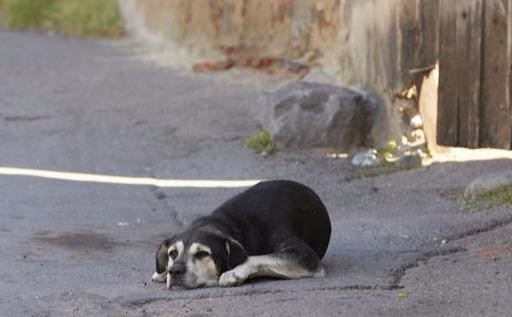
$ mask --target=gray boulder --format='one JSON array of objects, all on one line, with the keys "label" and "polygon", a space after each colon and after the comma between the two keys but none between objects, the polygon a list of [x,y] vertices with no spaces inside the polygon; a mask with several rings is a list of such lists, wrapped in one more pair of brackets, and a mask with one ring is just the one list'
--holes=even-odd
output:
[{"label": "gray boulder", "polygon": [[357,90],[332,85],[307,82],[294,82],[272,92],[264,93],[262,109],[263,113],[261,124],[270,134],[274,143],[280,148],[288,149],[307,148],[333,148],[340,151],[349,151],[356,148],[365,147],[374,147],[387,141],[389,134],[389,123],[386,105],[380,97],[372,92],[364,90]]}]

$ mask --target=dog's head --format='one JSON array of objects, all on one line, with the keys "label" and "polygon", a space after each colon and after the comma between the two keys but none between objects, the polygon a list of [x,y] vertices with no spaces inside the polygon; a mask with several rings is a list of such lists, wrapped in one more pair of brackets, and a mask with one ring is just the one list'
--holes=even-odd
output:
[{"label": "dog's head", "polygon": [[160,245],[156,253],[156,270],[152,280],[162,282],[166,281],[168,288],[176,287],[193,288],[217,285],[220,275],[224,272],[231,269],[247,260],[247,252],[239,242],[218,231],[203,228],[198,230],[183,232],[163,241]]}]

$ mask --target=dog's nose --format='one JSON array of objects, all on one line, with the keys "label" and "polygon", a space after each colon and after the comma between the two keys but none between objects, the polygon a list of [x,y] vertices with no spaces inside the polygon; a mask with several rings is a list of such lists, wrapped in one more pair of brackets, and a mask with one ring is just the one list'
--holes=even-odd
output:
[{"label": "dog's nose", "polygon": [[186,270],[185,265],[181,264],[174,264],[169,270],[170,275],[175,278],[184,275]]}]

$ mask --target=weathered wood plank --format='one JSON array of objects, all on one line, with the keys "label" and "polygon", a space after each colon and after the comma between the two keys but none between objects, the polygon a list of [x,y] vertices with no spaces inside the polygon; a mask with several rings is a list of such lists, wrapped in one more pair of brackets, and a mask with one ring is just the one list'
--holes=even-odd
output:
[{"label": "weathered wood plank", "polygon": [[436,64],[439,56],[439,25],[440,15],[439,10],[440,0],[422,0],[420,3],[420,13],[421,39],[422,44],[421,51],[421,65],[419,66],[425,67]]},{"label": "weathered wood plank", "polygon": [[[507,54],[508,58],[506,66],[508,69],[508,76],[509,84],[508,82],[509,96],[509,111],[510,113],[509,118],[512,125],[512,0],[508,0],[507,24],[508,37],[507,38]],[[511,137],[511,143],[509,148],[512,149],[512,126],[510,133]]]},{"label": "weathered wood plank", "polygon": [[439,12],[440,13],[439,62],[440,71],[439,78],[439,93],[437,131],[437,143],[441,145],[456,146],[458,138],[458,84],[454,79],[457,68],[457,63],[451,62],[457,59],[457,53],[456,39],[457,35],[456,28],[456,19],[457,13],[452,2],[448,0],[441,0]]},{"label": "weathered wood plank", "polygon": [[481,133],[480,146],[487,147],[509,149],[512,142],[512,122],[510,112],[510,75],[508,41],[508,24],[509,0],[486,0],[483,7],[484,17],[482,52],[483,56],[482,61],[482,81],[481,114],[480,127]]},{"label": "weathered wood plank", "polygon": [[[418,13],[418,17],[420,40],[420,46],[417,61],[420,64],[414,65],[416,67],[410,70],[415,78],[418,95],[421,95],[421,91],[423,84],[424,75],[433,69],[438,60],[439,54],[439,0],[420,0],[417,4],[419,12]],[[437,123],[437,97],[434,103],[430,103],[435,106],[436,119],[433,123]],[[435,144],[437,140],[430,140],[430,144]],[[438,130],[435,126],[434,130]]]},{"label": "weathered wood plank", "polygon": [[459,0],[460,4],[459,10],[459,15],[460,19],[457,19],[457,45],[460,50],[458,76],[459,110],[458,145],[474,148],[479,147],[479,135],[481,78],[481,66],[482,58],[481,54],[482,40],[482,5],[485,0]]},{"label": "weathered wood plank", "polygon": [[443,145],[468,147],[475,148],[479,146],[479,132],[481,73],[482,17],[482,6],[483,0],[441,0],[440,15],[440,78],[438,136],[438,143]]}]

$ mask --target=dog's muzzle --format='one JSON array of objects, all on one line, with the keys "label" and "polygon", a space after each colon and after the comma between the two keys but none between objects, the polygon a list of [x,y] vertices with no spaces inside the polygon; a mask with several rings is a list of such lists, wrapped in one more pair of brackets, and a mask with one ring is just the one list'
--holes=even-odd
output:
[{"label": "dog's muzzle", "polygon": [[179,262],[173,264],[171,268],[170,267],[168,271],[167,286],[170,289],[174,287],[181,288],[194,288],[198,287],[196,284],[196,277],[193,273],[187,272],[186,264]]},{"label": "dog's muzzle", "polygon": [[169,273],[172,279],[176,279],[177,280],[182,279],[186,272],[186,267],[184,263],[176,263],[169,269]]}]

